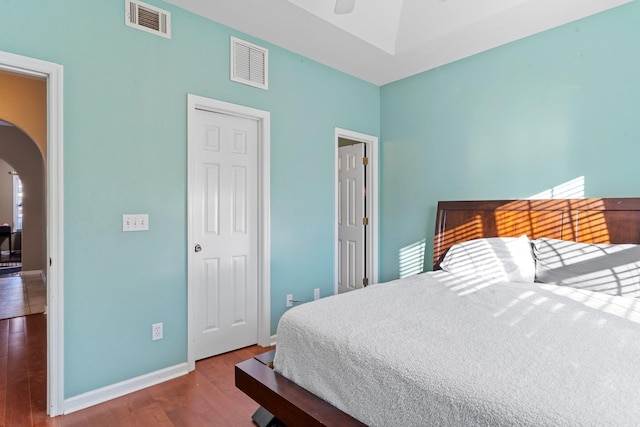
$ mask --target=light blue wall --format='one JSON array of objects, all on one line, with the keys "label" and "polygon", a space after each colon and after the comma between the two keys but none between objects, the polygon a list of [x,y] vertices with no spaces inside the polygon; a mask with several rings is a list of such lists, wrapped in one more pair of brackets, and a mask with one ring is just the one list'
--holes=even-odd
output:
[{"label": "light blue wall", "polygon": [[628,197],[640,195],[640,83],[640,54],[640,3],[632,3],[382,87],[381,92],[381,184],[380,277],[385,280],[397,277],[400,250],[426,238],[425,265],[431,268],[435,213],[438,200],[501,199],[528,197],[578,177],[584,177],[586,197]]},{"label": "light blue wall", "polygon": [[[310,300],[317,286],[325,296],[333,292],[334,172],[334,126],[374,135],[379,135],[379,88],[292,53],[244,35],[157,0],[147,1],[172,12],[172,40],[167,40],[125,26],[123,0],[85,1],[3,0],[0,16],[0,50],[62,64],[64,68],[64,206],[65,222],[64,311],[65,398],[186,361],[187,343],[186,226],[186,110],[187,92],[271,111],[271,239],[272,333],[285,309],[285,295],[293,292],[299,300]],[[270,49],[270,91],[265,91],[229,81],[229,35],[239,36]],[[150,213],[150,232],[122,233],[122,213]],[[164,322],[164,340],[150,341],[151,323]]]}]

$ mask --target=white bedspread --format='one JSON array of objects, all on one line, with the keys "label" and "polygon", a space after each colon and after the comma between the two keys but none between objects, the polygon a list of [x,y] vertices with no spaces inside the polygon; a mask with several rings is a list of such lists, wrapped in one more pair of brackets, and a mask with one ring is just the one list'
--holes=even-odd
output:
[{"label": "white bedspread", "polygon": [[640,426],[640,300],[551,285],[516,283],[469,285],[444,272],[434,272],[369,287],[349,293],[326,298],[291,309],[281,319],[278,329],[275,370],[369,426]]}]

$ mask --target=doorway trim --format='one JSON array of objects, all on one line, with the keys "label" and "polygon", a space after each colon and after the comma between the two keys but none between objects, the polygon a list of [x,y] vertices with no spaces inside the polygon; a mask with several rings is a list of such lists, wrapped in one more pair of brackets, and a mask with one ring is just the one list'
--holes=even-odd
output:
[{"label": "doorway trim", "polygon": [[64,412],[64,356],[63,337],[64,326],[63,275],[64,259],[63,172],[63,65],[0,51],[0,70],[31,76],[44,77],[47,81],[47,176],[46,188],[47,248],[47,405],[47,414],[52,417],[60,415]]},{"label": "doorway trim", "polygon": [[[270,171],[270,112],[199,96],[192,94],[188,94],[188,124],[187,145],[195,139],[196,109],[233,116],[252,119],[258,121],[258,321],[258,345],[267,347],[271,344],[270,325],[271,316],[270,303]],[[193,267],[195,269],[192,250],[196,243],[193,239],[192,233],[191,218],[193,210],[192,199],[194,186],[191,181],[193,177],[189,170],[189,159],[187,159],[187,180],[188,184],[187,201],[187,259],[188,263],[187,268],[188,303],[187,310],[188,334],[187,363],[189,372],[195,369],[195,357],[193,347],[195,336],[195,300]]]},{"label": "doorway trim", "polygon": [[378,154],[379,150],[378,137],[344,129],[336,127],[334,134],[334,209],[335,213],[334,220],[334,294],[338,294],[338,287],[339,273],[338,269],[339,263],[338,236],[339,204],[338,199],[339,193],[338,186],[339,138],[344,138],[366,144],[367,148],[367,157],[369,158],[367,178],[367,209],[369,221],[369,225],[367,228],[367,242],[371,242],[367,254],[367,264],[369,267],[369,284],[373,284],[378,282],[378,218],[379,214],[378,205],[378,199],[379,195],[378,184],[379,158]]}]

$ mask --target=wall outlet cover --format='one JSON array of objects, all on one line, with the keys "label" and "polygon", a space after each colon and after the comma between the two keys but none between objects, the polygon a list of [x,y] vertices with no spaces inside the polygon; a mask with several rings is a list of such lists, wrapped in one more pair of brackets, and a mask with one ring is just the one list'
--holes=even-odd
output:
[{"label": "wall outlet cover", "polygon": [[163,323],[155,323],[157,324],[152,324],[152,340],[158,340],[163,338]]}]

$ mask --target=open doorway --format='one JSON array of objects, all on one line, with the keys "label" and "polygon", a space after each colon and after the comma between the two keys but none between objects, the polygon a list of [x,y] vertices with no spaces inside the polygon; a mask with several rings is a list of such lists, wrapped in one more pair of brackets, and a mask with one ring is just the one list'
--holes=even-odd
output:
[{"label": "open doorway", "polygon": [[335,133],[335,283],[335,294],[357,289],[377,282],[378,256],[378,138],[373,136],[336,128]]},{"label": "open doorway", "polygon": [[0,71],[0,85],[3,89],[3,95],[0,101],[0,157],[4,165],[0,179],[0,224],[3,227],[8,254],[13,257],[20,255],[21,269],[23,274],[46,275],[46,174],[45,170],[47,151],[47,78],[36,76],[29,76],[7,71]]},{"label": "open doorway", "polygon": [[[0,72],[5,78],[15,79],[9,84],[2,83],[3,95],[0,101],[0,116],[5,124],[3,131],[15,138],[26,137],[33,143],[24,145],[39,150],[40,178],[43,197],[33,198],[41,201],[45,213],[40,222],[44,236],[40,240],[42,247],[39,254],[32,257],[35,264],[27,263],[27,245],[26,241],[27,215],[27,167],[14,160],[8,161],[19,175],[25,188],[23,204],[24,211],[22,241],[22,270],[32,269],[46,276],[47,333],[47,413],[52,417],[64,412],[63,356],[63,264],[63,188],[62,184],[63,146],[62,128],[63,120],[62,98],[63,90],[63,67],[58,64],[0,51]],[[36,104],[28,105],[33,95],[25,91],[23,83],[28,80],[40,82],[44,95]],[[39,109],[45,120],[38,123],[33,122]]]}]

